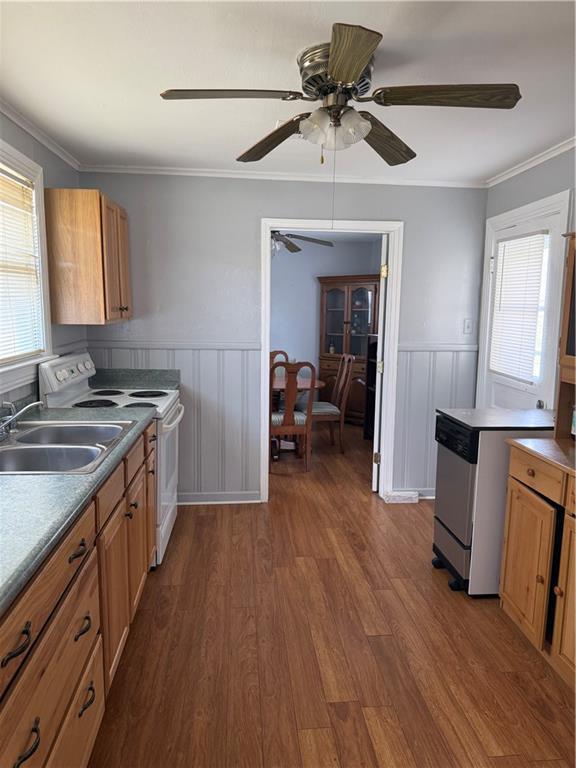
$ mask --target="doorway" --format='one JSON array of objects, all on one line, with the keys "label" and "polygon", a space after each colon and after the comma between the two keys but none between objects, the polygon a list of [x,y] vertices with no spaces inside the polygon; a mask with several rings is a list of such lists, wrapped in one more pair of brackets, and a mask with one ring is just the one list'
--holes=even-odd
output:
[{"label": "doorway", "polygon": [[[403,222],[298,220],[290,219],[262,219],[262,344],[261,367],[261,500],[268,501],[269,411],[269,364],[271,315],[272,233],[276,231],[296,233],[320,238],[341,240],[357,235],[369,242],[379,241],[379,253],[376,262],[378,279],[377,290],[380,296],[378,315],[372,334],[375,344],[372,349],[375,370],[372,490],[378,492],[385,501],[396,501],[392,485],[395,406],[396,402],[396,378],[403,230]],[[329,346],[331,335],[335,353],[336,347],[336,332],[333,328],[333,333],[323,334]],[[313,342],[316,349],[320,350],[320,332]],[[364,343],[355,339],[354,345],[364,348]]]}]

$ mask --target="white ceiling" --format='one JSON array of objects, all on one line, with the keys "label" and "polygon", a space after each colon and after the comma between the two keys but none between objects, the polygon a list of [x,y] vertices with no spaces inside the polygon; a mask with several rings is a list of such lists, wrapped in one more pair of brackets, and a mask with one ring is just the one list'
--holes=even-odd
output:
[{"label": "white ceiling", "polygon": [[301,89],[295,57],[304,46],[329,40],[333,21],[362,24],[382,32],[384,37],[376,55],[373,85],[467,82],[517,82],[524,97],[513,111],[413,107],[369,108],[417,152],[418,157],[406,165],[389,168],[364,142],[337,154],[337,176],[390,181],[481,182],[574,135],[574,5],[570,2],[256,2],[252,3],[136,2],[2,2],[0,37],[0,96],[86,166],[137,166],[332,176],[331,161],[320,167],[318,147],[292,138],[258,164],[237,164],[235,157],[282,121],[303,110],[303,104],[271,101],[163,102],[158,95],[165,88],[201,87]]}]

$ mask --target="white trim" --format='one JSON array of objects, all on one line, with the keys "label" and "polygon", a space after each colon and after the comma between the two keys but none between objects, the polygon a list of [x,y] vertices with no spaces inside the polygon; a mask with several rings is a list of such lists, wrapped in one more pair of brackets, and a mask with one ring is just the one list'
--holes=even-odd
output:
[{"label": "white trim", "polygon": [[454,342],[400,342],[398,346],[398,352],[405,352],[428,351],[448,351],[471,352],[478,352],[478,344],[469,344]]},{"label": "white trim", "polygon": [[260,501],[260,493],[257,491],[224,492],[217,491],[213,492],[182,492],[178,493],[178,497],[177,506],[224,505],[251,504]]},{"label": "white trim", "polygon": [[419,493],[416,491],[391,491],[382,495],[384,502],[391,504],[397,504],[418,503],[419,499]]},{"label": "white trim", "polygon": [[0,112],[42,144],[44,146],[63,160],[75,170],[79,172],[81,165],[77,159],[29,119],[25,117],[13,107],[4,100],[0,98]]},{"label": "white trim", "polygon": [[47,247],[44,210],[44,196],[43,171],[42,167],[0,138],[0,162],[20,174],[33,183],[38,232],[38,243],[40,262],[41,295],[43,323],[44,349],[35,357],[22,359],[0,366],[0,374],[2,391],[8,391],[35,381],[37,377],[37,364],[52,357],[52,345],[50,307],[49,278],[47,255]]},{"label": "white trim", "polygon": [[576,137],[572,137],[537,154],[520,163],[517,164],[506,170],[487,179],[485,186],[490,188],[505,181],[557,156],[576,147]]},{"label": "white trim", "polygon": [[[486,228],[479,331],[479,349],[477,371],[476,407],[485,407],[490,404],[488,398],[489,377],[488,372],[489,330],[491,307],[491,285],[490,263],[495,250],[498,239],[503,235],[521,234],[526,226],[533,227],[539,218],[549,220],[554,217],[558,217],[558,226],[551,227],[552,242],[551,249],[560,249],[564,254],[564,241],[561,236],[568,226],[570,208],[571,190],[564,191],[487,219]],[[550,310],[553,314],[550,327],[558,330],[560,321],[560,312],[562,281],[562,271],[558,274],[554,272],[555,264],[551,259],[548,291],[552,291],[555,287],[558,292],[558,300],[549,302]],[[507,386],[524,391],[535,391],[532,385],[516,384],[506,377],[496,377],[506,382]],[[558,269],[563,263],[563,259],[558,259]],[[554,366],[554,379],[556,373]]]},{"label": "white trim", "polygon": [[[254,171],[225,169],[205,169],[190,167],[150,166],[95,165],[81,165],[79,169],[83,172],[125,174],[132,174],[182,176],[217,178],[231,178],[267,181],[284,181],[318,183],[333,183],[333,176],[327,173],[315,174]],[[397,179],[386,177],[342,176],[336,175],[336,182],[340,183],[404,186],[467,188],[486,188],[485,182],[476,180],[450,181],[443,180]]]},{"label": "white trim", "polygon": [[382,377],[382,401],[381,418],[386,427],[382,432],[379,494],[383,499],[387,495],[393,495],[394,430],[396,407],[397,362],[404,222],[400,221],[376,221],[288,219],[276,219],[262,218],[261,223],[261,364],[260,431],[260,483],[261,501],[268,502],[269,490],[269,370],[271,286],[270,282],[271,260],[271,230],[276,229],[322,232],[369,232],[388,236],[388,267],[384,344],[384,373]]},{"label": "white trim", "polygon": [[133,340],[129,339],[121,340],[116,339],[104,340],[94,340],[89,338],[84,342],[85,346],[93,348],[136,349],[168,349],[191,350],[230,350],[249,351],[253,350],[257,351],[261,349],[261,343],[257,341],[195,341],[197,340],[181,341]]}]

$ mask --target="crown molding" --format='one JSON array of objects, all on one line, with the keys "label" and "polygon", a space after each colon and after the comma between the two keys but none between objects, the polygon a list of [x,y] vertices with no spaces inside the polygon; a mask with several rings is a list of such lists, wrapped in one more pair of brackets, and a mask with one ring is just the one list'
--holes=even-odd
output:
[{"label": "crown molding", "polygon": [[[296,174],[276,172],[263,172],[239,170],[204,169],[184,167],[99,165],[82,165],[80,170],[84,172],[127,174],[186,176],[216,178],[247,179],[265,181],[285,181],[319,183],[333,183],[333,178],[331,174]],[[349,176],[341,177],[336,174],[336,182],[340,184],[344,183],[401,186],[478,188],[485,188],[485,182],[474,180],[455,181],[437,180],[430,180],[394,179],[383,177],[368,178],[360,176]]]},{"label": "crown molding", "polygon": [[572,137],[542,152],[537,154],[526,160],[494,176],[487,179],[485,186],[489,188],[501,183],[534,167],[556,156],[575,148],[576,146],[576,137]]},{"label": "crown molding", "polygon": [[75,170],[80,172],[81,168],[81,164],[76,158],[53,139],[35,124],[2,99],[0,99],[0,112],[29,134],[48,149],[58,156]]}]

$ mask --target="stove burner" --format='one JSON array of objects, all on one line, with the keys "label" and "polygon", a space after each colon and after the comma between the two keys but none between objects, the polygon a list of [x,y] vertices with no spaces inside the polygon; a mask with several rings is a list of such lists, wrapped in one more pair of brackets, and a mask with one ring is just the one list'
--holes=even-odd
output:
[{"label": "stove burner", "polygon": [[147,407],[151,407],[155,408],[156,406],[155,404],[147,402],[139,402],[135,403],[130,403],[122,407],[127,408],[132,408]]},{"label": "stove burner", "polygon": [[105,390],[100,390],[96,391],[92,394],[102,396],[109,396],[122,395],[123,391],[115,389],[103,389]]},{"label": "stove burner", "polygon": [[138,398],[157,398],[167,396],[168,393],[163,391],[151,391],[153,390],[148,391],[142,390],[144,391],[139,391],[131,393],[129,397]]},{"label": "stove burner", "polygon": [[90,408],[113,407],[117,407],[117,403],[111,400],[103,399],[90,399],[92,400],[87,400],[76,403],[73,407],[82,408]]}]

